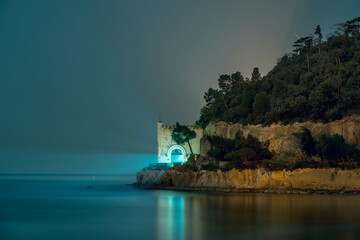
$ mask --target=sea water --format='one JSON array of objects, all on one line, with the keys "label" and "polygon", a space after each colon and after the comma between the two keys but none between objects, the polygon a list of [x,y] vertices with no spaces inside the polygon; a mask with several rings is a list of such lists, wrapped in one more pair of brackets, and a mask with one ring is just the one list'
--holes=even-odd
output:
[{"label": "sea water", "polygon": [[245,194],[205,192],[188,192],[157,190],[140,190],[124,184],[134,182],[134,176],[102,175],[0,175],[0,240],[32,239],[54,240],[85,239],[89,240],[124,239],[360,239],[360,196],[279,194]]}]

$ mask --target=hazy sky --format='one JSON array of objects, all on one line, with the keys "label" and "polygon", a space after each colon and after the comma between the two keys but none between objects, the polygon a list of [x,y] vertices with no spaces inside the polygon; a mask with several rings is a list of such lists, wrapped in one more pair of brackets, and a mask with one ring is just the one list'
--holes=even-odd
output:
[{"label": "hazy sky", "polygon": [[263,76],[275,65],[277,58],[291,51],[291,45],[296,39],[295,34],[302,36],[312,33],[316,25],[320,24],[326,34],[333,25],[359,16],[360,1],[307,1],[303,0],[223,1],[89,1],[40,1],[0,1],[0,152],[34,151],[41,152],[80,152],[113,153],[135,152],[156,153],[156,124],[159,114],[166,124],[180,123],[191,124],[198,119],[204,93],[210,87],[216,87],[218,76],[239,71],[248,77],[254,67],[259,67]]}]

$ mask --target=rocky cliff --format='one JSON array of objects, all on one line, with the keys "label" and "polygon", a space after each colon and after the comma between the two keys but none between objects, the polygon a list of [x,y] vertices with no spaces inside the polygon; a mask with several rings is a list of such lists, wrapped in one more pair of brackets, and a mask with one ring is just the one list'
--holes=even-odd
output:
[{"label": "rocky cliff", "polygon": [[143,169],[137,176],[137,187],[184,190],[210,190],[240,192],[270,192],[293,193],[350,193],[360,193],[360,169],[348,170],[326,169],[300,169],[292,171],[267,171],[263,169],[249,170],[232,170],[223,172],[219,170],[215,171],[204,171],[206,170],[181,172],[174,170],[164,171]]},{"label": "rocky cliff", "polygon": [[[261,125],[249,125],[245,126],[236,123],[234,124],[222,122],[211,123],[205,128],[204,135],[214,136],[215,135],[233,139],[235,136],[236,132],[240,130],[245,137],[250,134],[256,137],[263,142],[270,141],[269,150],[274,151],[279,154],[283,154],[289,156],[295,156],[300,152],[300,147],[298,142],[294,135],[294,133],[301,131],[301,127],[305,127],[309,129],[316,140],[321,134],[327,134],[331,135],[338,134],[342,135],[347,142],[355,144],[360,148],[360,115],[354,115],[352,116],[343,118],[343,119],[327,123],[317,123],[311,122],[295,123],[286,125],[278,124],[273,124],[270,126],[264,127]],[[202,144],[202,155],[205,155],[209,149],[209,145],[204,142]]]},{"label": "rocky cliff", "polygon": [[[246,192],[323,192],[327,193],[331,192],[340,193],[348,192],[353,193],[360,193],[360,169],[349,170],[327,169],[299,169],[291,171],[268,171],[264,169],[249,170],[213,171],[201,170],[197,171],[173,169],[166,171],[146,168],[139,172],[137,176],[137,187],[153,188],[187,190],[208,190]],[[256,137],[263,142],[269,142],[269,150],[274,151],[280,155],[297,157],[300,151],[300,145],[294,134],[301,131],[301,127],[305,127],[309,129],[316,140],[321,134],[326,134],[331,135],[338,134],[342,135],[347,142],[355,144],[360,148],[360,115],[355,115],[332,122],[326,123],[316,123],[312,122],[296,123],[286,125],[274,124],[270,126],[264,127],[260,125],[250,125],[244,126],[240,124],[234,124],[222,122],[210,123],[204,131],[204,135],[214,136],[215,135],[233,139],[239,130],[244,136],[250,134]],[[205,156],[210,146],[205,137],[201,141],[201,154]]]}]

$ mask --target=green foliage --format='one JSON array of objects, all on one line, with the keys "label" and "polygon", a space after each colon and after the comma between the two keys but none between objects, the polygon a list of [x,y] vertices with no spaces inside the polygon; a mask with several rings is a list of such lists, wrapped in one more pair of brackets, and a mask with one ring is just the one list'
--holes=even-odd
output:
[{"label": "green foliage", "polygon": [[224,165],[226,166],[221,167],[220,170],[223,171],[229,171],[233,169],[234,167],[236,170],[237,166],[237,163],[232,161],[233,162],[229,162]]},{"label": "green foliage", "polygon": [[216,136],[208,137],[208,139],[211,145],[211,149],[209,150],[208,155],[214,158],[219,161],[231,161],[231,168],[236,167],[234,168],[242,169],[246,168],[253,169],[261,165],[264,159],[271,159],[274,155],[268,150],[267,146],[263,146],[263,144],[256,138],[249,134],[245,139],[239,132],[236,135],[234,140],[228,139],[221,137]]},{"label": "green foliage", "polygon": [[348,144],[341,135],[336,134],[332,136],[327,135],[323,134],[324,135],[321,135],[316,145],[316,149],[321,157],[322,157],[322,159],[326,160],[330,168],[331,167],[338,167],[339,165],[339,161],[342,160],[342,161],[346,160],[350,157],[348,153],[355,153],[355,155],[357,155],[355,147]]},{"label": "green foliage", "polygon": [[261,166],[268,170],[275,171],[286,169],[287,170],[292,170],[293,168],[292,169],[293,164],[288,161],[283,160],[272,159],[268,160],[265,160]]},{"label": "green foliage", "polygon": [[213,171],[217,171],[215,170],[221,169],[219,167],[212,162],[210,162],[210,163],[206,165],[202,165],[201,169],[202,168],[204,170]]},{"label": "green foliage", "polygon": [[178,144],[181,145],[187,142],[190,149],[192,155],[193,153],[191,146],[190,141],[190,140],[196,137],[196,135],[195,131],[191,130],[186,126],[185,125],[181,125],[177,122],[175,127],[173,130],[172,135],[171,135],[173,140]]},{"label": "green foliage", "polygon": [[277,171],[285,169],[286,170],[293,170],[301,168],[318,168],[322,167],[320,163],[316,161],[311,159],[307,159],[299,160],[295,162],[291,162],[287,160],[279,159],[272,159],[270,160],[265,160],[262,165],[265,169],[273,171]]},{"label": "green foliage", "polygon": [[207,140],[210,142],[211,146],[211,148],[208,153],[209,156],[214,158],[219,161],[221,161],[225,160],[224,158],[225,154],[230,153],[235,150],[235,143],[233,140],[224,138],[219,136],[215,136],[211,137],[212,136],[207,136]]},{"label": "green foliage", "polygon": [[360,112],[360,46],[359,17],[337,25],[339,30],[324,40],[319,24],[315,29],[315,37],[302,37],[294,43],[295,53],[283,56],[272,70],[266,76],[262,77],[258,68],[254,68],[251,79],[245,79],[239,72],[229,75],[220,75],[219,80],[219,89],[209,89],[205,94],[206,105],[201,109],[200,118],[195,124],[204,127],[211,121],[239,122],[243,124],[269,124],[280,121],[284,123],[289,122],[312,120],[328,122],[351,114]]},{"label": "green foliage", "polygon": [[310,131],[307,128],[303,127],[301,132],[293,134],[299,139],[301,145],[301,149],[309,156],[315,156],[317,153],[316,147],[316,143],[312,136]]},{"label": "green foliage", "polygon": [[263,92],[256,94],[255,99],[253,105],[253,114],[254,122],[257,123],[261,123],[265,121],[265,115],[269,110],[269,99],[268,95],[264,92]]},{"label": "green foliage", "polygon": [[331,167],[354,168],[360,166],[360,150],[356,148],[356,145],[347,143],[343,137],[343,136],[336,134],[332,136],[324,134],[320,136],[317,141],[314,140],[309,129],[303,128],[301,132],[293,134],[300,140],[301,147],[308,157],[311,157],[317,155],[321,156],[321,162],[304,162],[303,165],[295,166],[296,168],[303,167]]},{"label": "green foliage", "polygon": [[306,168],[318,168],[322,167],[321,164],[321,162],[316,161],[312,159],[310,159],[306,158],[308,159],[299,160],[294,163],[291,167],[292,171],[293,169]]}]

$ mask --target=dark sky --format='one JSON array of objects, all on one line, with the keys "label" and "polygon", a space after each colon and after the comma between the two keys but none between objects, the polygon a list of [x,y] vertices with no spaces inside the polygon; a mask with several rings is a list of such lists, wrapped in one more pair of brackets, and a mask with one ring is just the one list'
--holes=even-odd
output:
[{"label": "dark sky", "polygon": [[0,127],[0,152],[84,152],[107,153],[156,153],[156,124],[159,114],[164,123],[173,124],[177,121],[184,124],[192,124],[198,119],[200,108],[204,105],[203,94],[210,87],[216,87],[218,75],[239,71],[248,77],[254,67],[259,67],[262,74],[266,74],[283,54],[290,52],[292,43],[296,40],[295,34],[302,36],[312,33],[317,24],[321,25],[325,34],[332,30],[330,26],[359,16],[360,1],[324,1],[296,0],[202,1],[54,1],[33,1],[0,1],[0,106],[1,110]]}]

